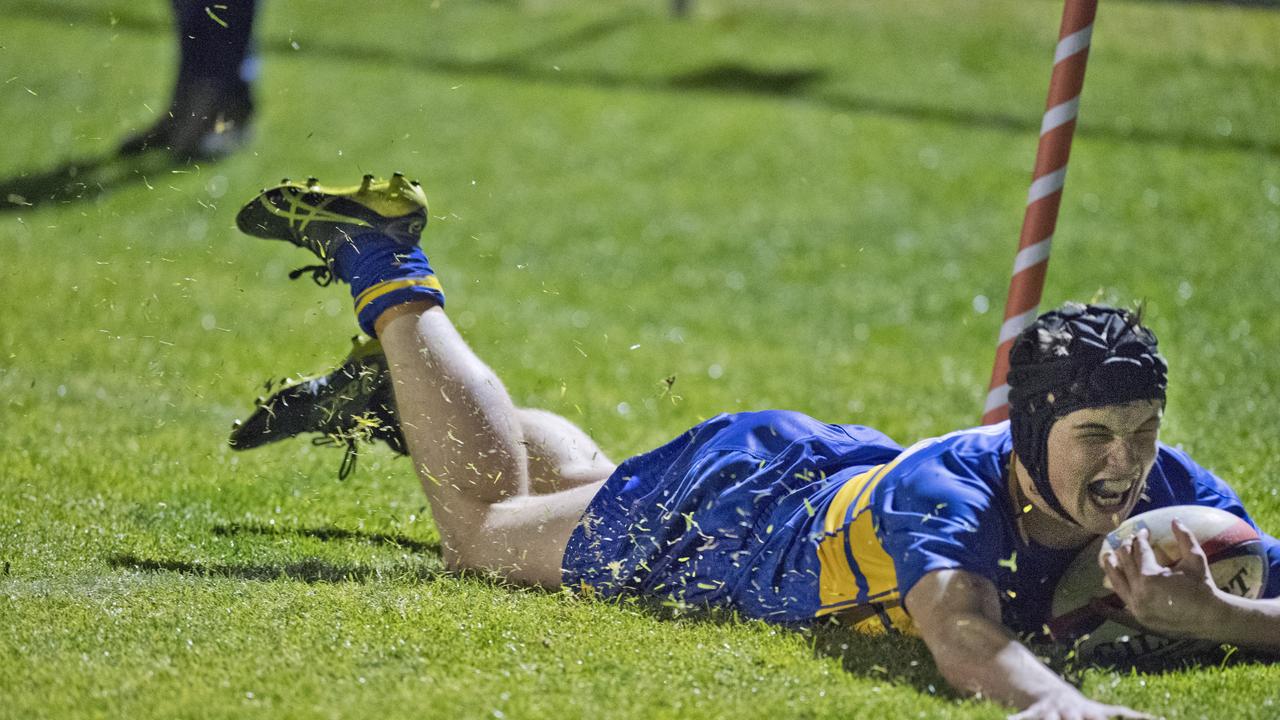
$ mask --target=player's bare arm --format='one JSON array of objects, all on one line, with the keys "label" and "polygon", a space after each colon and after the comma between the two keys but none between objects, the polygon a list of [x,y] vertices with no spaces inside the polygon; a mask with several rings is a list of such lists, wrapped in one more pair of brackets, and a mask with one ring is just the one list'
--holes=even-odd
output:
[{"label": "player's bare arm", "polygon": [[942,570],[925,575],[909,592],[905,601],[916,627],[932,654],[940,672],[952,686],[963,692],[982,695],[1023,711],[1014,717],[1025,719],[1059,717],[1101,718],[1146,718],[1150,716],[1122,707],[1103,704],[1089,699],[1047,667],[1001,623],[997,590],[991,582],[972,573],[958,570]]},{"label": "player's bare arm", "polygon": [[1196,537],[1182,521],[1174,520],[1172,529],[1182,552],[1178,562],[1167,567],[1160,564],[1149,540],[1149,531],[1144,529],[1113,552],[1102,555],[1100,561],[1108,582],[1137,622],[1155,632],[1173,637],[1194,638],[1228,643],[1257,650],[1280,653],[1280,599],[1250,599],[1222,591],[1213,581],[1207,556]]}]

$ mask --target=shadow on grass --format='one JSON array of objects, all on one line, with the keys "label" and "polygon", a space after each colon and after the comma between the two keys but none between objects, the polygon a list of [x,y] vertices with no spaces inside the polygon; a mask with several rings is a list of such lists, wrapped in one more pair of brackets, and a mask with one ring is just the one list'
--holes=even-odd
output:
[{"label": "shadow on grass", "polygon": [[[309,528],[279,528],[271,526],[234,524],[214,527],[214,534],[234,537],[247,534],[308,536],[326,540],[354,540],[388,545],[434,555],[431,565],[403,561],[387,566],[334,562],[313,558],[281,563],[211,563],[141,557],[127,552],[106,558],[113,569],[259,581],[294,580],[309,583],[363,583],[382,579],[429,580],[447,575],[510,587],[512,592],[556,595],[565,592],[510,584],[488,573],[448,572],[438,560],[439,544],[413,540],[402,536],[360,532],[331,527]],[[866,636],[834,620],[811,626],[775,626],[782,630],[804,636],[816,657],[837,659],[846,673],[875,681],[912,686],[921,692],[959,699],[938,673],[923,642],[900,635]],[[717,608],[694,607],[655,599],[633,597],[601,604],[616,603],[641,610],[660,622],[705,623],[728,626],[743,623],[743,618],[735,613]]]},{"label": "shadow on grass", "polygon": [[288,579],[311,583],[365,582],[388,579],[416,581],[431,579],[445,574],[438,543],[417,540],[398,534],[375,533],[332,527],[295,527],[232,523],[213,527],[212,534],[223,536],[261,535],[278,537],[295,536],[309,537],[327,541],[352,541],[388,546],[431,557],[423,562],[406,559],[384,565],[335,562],[314,558],[275,563],[213,563],[140,557],[130,552],[108,556],[107,562],[112,568],[154,572],[168,572],[205,577],[223,577],[262,581]]},{"label": "shadow on grass", "polygon": [[839,661],[844,672],[864,679],[912,687],[919,692],[957,701],[968,699],[952,688],[938,670],[923,640],[898,634],[875,636],[866,635],[833,620],[821,623],[808,630],[798,630],[811,636],[814,656],[830,658]]},{"label": "shadow on grass", "polygon": [[825,71],[810,69],[787,70],[755,69],[735,64],[723,64],[672,77],[668,82],[670,87],[694,90],[721,91],[779,95],[797,95],[804,91],[808,86],[825,78]]},{"label": "shadow on grass", "polygon": [[[810,647],[814,657],[837,660],[844,672],[862,679],[894,685],[909,686],[922,693],[957,701],[965,699],[950,687],[938,671],[927,648],[921,640],[900,634],[868,635],[857,631],[837,618],[829,618],[810,625],[768,624],[773,628],[802,637]],[[747,619],[735,612],[724,608],[692,606],[680,602],[650,598],[622,598],[599,602],[614,603],[638,610],[660,621],[728,626],[757,621]]]},{"label": "shadow on grass", "polygon": [[115,569],[154,572],[165,572],[204,577],[221,577],[256,581],[295,580],[307,583],[360,583],[388,579],[428,580],[445,574],[443,566],[430,566],[408,562],[399,562],[385,566],[374,566],[356,563],[337,563],[315,558],[307,558],[291,562],[254,564],[210,563],[144,558],[128,553],[109,556],[106,562]]},{"label": "shadow on grass", "polygon": [[90,201],[117,187],[139,183],[150,184],[148,177],[155,178],[181,165],[168,152],[153,151],[148,153],[126,157],[110,154],[77,158],[65,161],[45,170],[21,171],[10,177],[0,179],[0,212],[21,212],[27,209],[47,205],[59,205]]},{"label": "shadow on grass", "polygon": [[438,542],[416,540],[403,535],[396,534],[374,533],[328,526],[322,527],[297,527],[231,523],[231,524],[213,526],[212,531],[215,535],[228,536],[247,535],[299,536],[308,537],[326,541],[337,540],[355,540],[372,544],[392,546],[417,553],[440,555],[440,546]]},{"label": "shadow on grass", "polygon": [[[811,625],[772,625],[803,638],[815,657],[837,660],[844,672],[865,680],[910,688],[946,701],[965,702],[970,699],[954,690],[938,671],[924,642],[898,633],[874,636],[863,634],[834,618]],[[513,585],[489,573],[447,572],[441,563],[424,564],[402,561],[386,566],[334,562],[313,558],[283,563],[242,564],[197,562],[144,558],[128,553],[107,557],[108,564],[115,569],[261,581],[294,580],[309,583],[364,583],[383,580],[426,581],[445,576],[469,578],[477,582],[509,587],[516,593],[559,594],[565,591]],[[602,602],[640,610],[656,621],[727,626],[750,622],[731,610],[693,606],[654,598],[627,598]],[[213,532],[223,535],[261,534],[270,535],[294,534],[329,540],[354,540],[387,544],[420,552],[438,553],[438,545],[397,536],[324,527],[284,529],[254,525],[218,526]],[[1254,663],[1275,662],[1275,657],[1223,648],[1160,666],[1138,666],[1131,669],[1142,675],[1160,675]],[[1071,660],[1065,648],[1036,644],[1030,647],[1071,684],[1081,686],[1085,671],[1096,668]],[[1131,671],[1129,667],[1101,667],[1102,670]]]},{"label": "shadow on grass", "polygon": [[[620,12],[617,17],[601,20],[487,60],[424,56],[401,48],[414,47],[408,43],[379,46],[315,37],[305,50],[335,60],[372,63],[467,76],[513,78],[535,83],[658,92],[703,92],[782,95],[843,112],[997,130],[1037,137],[1040,129],[1039,96],[1027,106],[1036,114],[1014,115],[917,101],[826,91],[815,86],[828,72],[821,68],[753,68],[733,63],[716,65],[666,78],[647,78],[592,70],[575,71],[558,68],[546,61],[546,54],[566,51],[608,38],[647,16]],[[1194,129],[1157,129],[1096,125],[1086,122],[1077,129],[1077,135],[1143,145],[1164,146],[1190,151],[1226,150],[1280,155],[1280,140],[1263,137],[1224,136]],[[166,20],[118,13],[114,10],[67,6],[47,0],[17,0],[4,4],[5,9],[63,21],[145,33],[172,32]],[[273,38],[259,43],[267,54],[297,54],[287,39]],[[1275,3],[1262,0],[1235,0],[1233,4],[1275,7]]]},{"label": "shadow on grass", "polygon": [[[862,679],[909,687],[940,699],[960,702],[969,700],[968,696],[956,692],[939,672],[923,640],[898,633],[872,635],[862,634],[836,616],[808,625],[778,626],[781,630],[805,637],[815,657],[837,660],[845,672]],[[1169,675],[1193,671],[1216,671],[1222,668],[1242,665],[1275,663],[1280,657],[1258,652],[1241,651],[1226,645],[1161,663],[1103,665],[1082,662],[1065,646],[1053,644],[1044,638],[1024,637],[1022,641],[1053,670],[1074,686],[1082,687],[1087,670],[1151,676]],[[744,619],[732,611],[719,608],[703,608],[645,598],[622,600],[628,607],[635,607],[661,620],[722,625],[741,624]]]}]

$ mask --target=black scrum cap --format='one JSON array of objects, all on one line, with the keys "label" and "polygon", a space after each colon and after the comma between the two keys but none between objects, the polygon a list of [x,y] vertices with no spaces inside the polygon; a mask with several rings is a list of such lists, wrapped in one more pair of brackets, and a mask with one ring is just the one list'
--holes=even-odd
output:
[{"label": "black scrum cap", "polygon": [[1014,449],[1031,476],[1039,493],[1057,514],[1073,523],[1049,485],[1047,447],[1049,431],[1056,420],[1075,410],[1147,399],[1165,400],[1168,367],[1157,349],[1156,335],[1141,325],[1139,315],[1113,307],[1067,303],[1058,309],[1045,313],[1019,334],[1010,351],[1010,369],[1008,375],[1011,430]]}]

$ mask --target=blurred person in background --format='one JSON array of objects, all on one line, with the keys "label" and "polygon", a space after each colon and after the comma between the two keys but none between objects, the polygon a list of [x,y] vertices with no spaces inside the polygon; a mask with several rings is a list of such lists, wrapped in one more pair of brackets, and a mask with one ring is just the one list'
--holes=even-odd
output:
[{"label": "blurred person in background", "polygon": [[233,152],[246,142],[253,113],[252,83],[257,73],[257,61],[252,48],[252,32],[257,0],[225,0],[221,3],[207,3],[194,0],[171,0],[179,42],[180,62],[168,110],[149,127],[126,138],[120,145],[120,155],[129,156],[153,150],[165,150],[181,161],[218,158]]}]

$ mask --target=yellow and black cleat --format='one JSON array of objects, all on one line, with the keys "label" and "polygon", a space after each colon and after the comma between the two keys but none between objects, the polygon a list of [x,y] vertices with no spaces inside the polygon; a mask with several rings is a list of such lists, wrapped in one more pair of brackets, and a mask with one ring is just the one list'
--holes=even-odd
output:
[{"label": "yellow and black cleat", "polygon": [[306,433],[318,433],[312,443],[323,445],[343,445],[347,449],[338,477],[345,478],[354,468],[359,442],[383,441],[396,453],[407,454],[408,450],[399,424],[388,365],[378,341],[358,335],[352,339],[353,348],[341,365],[329,373],[287,382],[267,398],[257,398],[254,412],[244,421],[235,421],[229,441],[231,448],[238,450],[251,449]]},{"label": "yellow and black cleat", "polygon": [[338,243],[350,243],[360,235],[372,232],[383,234],[406,246],[417,246],[428,219],[427,199],[419,183],[407,179],[398,171],[387,181],[366,174],[359,185],[340,187],[325,186],[314,177],[301,184],[284,179],[279,185],[264,190],[243,206],[236,218],[237,227],[244,233],[261,238],[283,240],[312,251],[331,272]]}]

